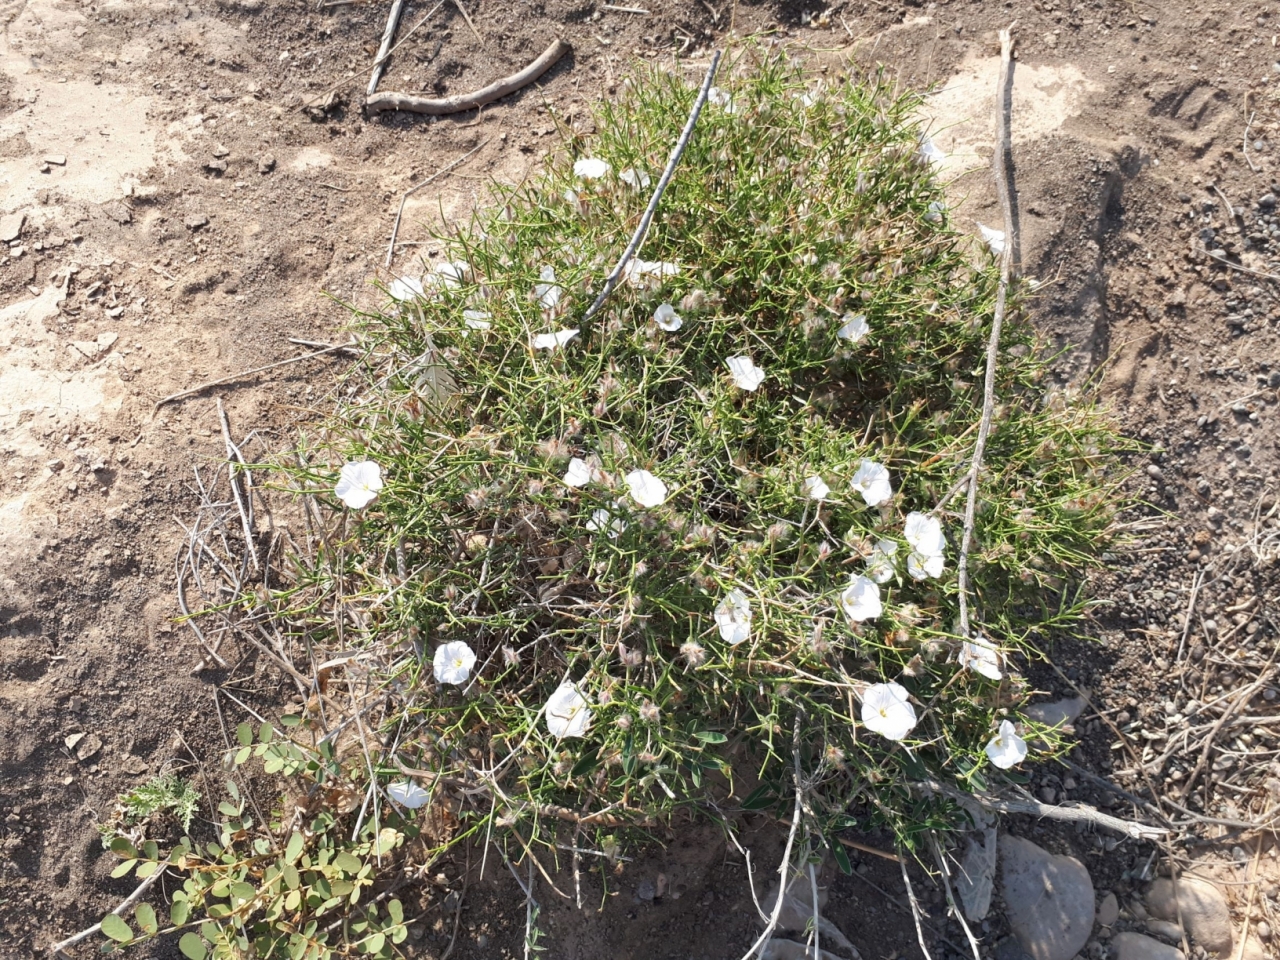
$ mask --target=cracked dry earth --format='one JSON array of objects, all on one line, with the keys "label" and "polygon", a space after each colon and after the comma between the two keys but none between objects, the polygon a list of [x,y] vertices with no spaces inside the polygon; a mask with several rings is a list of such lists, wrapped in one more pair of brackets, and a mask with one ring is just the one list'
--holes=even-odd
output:
[{"label": "cracked dry earth", "polygon": [[[476,32],[447,4],[392,59],[382,88],[458,94],[513,71],[561,35],[575,51],[532,88],[480,111],[445,120],[361,114],[359,99],[387,14],[380,2],[324,7],[287,0],[0,0],[0,511],[0,957],[26,957],[102,916],[132,889],[112,879],[95,830],[119,792],[166,768],[216,762],[222,747],[210,690],[226,683],[257,710],[277,709],[284,694],[274,670],[245,653],[231,671],[190,674],[201,654],[175,616],[173,565],[194,500],[191,467],[224,455],[214,401],[222,397],[237,436],[255,430],[277,447],[323,403],[342,361],[330,356],[243,378],[152,412],[160,397],[279,360],[344,337],[341,302],[371,303],[393,214],[405,189],[478,145],[475,157],[406,207],[397,273],[436,255],[423,224],[464,216],[490,178],[513,183],[561,142],[549,110],[587,132],[589,103],[615,93],[632,57],[694,60],[733,29],[787,44],[834,78],[848,63],[882,64],[904,84],[938,89],[923,110],[943,151],[960,229],[998,221],[989,171],[996,29],[1018,19],[1014,141],[1024,272],[1045,282],[1030,308],[1050,345],[1064,351],[1050,393],[1091,384],[1146,451],[1133,461],[1132,490],[1150,504],[1127,518],[1134,545],[1093,588],[1099,600],[1085,639],[1057,642],[1054,668],[1028,665],[1040,707],[1068,718],[1078,739],[1070,764],[1038,766],[1026,791],[1041,803],[1087,802],[1121,816],[1164,820],[1175,832],[1167,848],[1017,815],[1002,820],[993,906],[974,928],[982,955],[1000,960],[1175,960],[1177,951],[1254,958],[1272,955],[1280,869],[1268,821],[1280,799],[1280,713],[1269,669],[1275,652],[1277,436],[1280,197],[1280,7],[1266,2],[983,2],[642,3],[643,16],[587,2],[472,0]],[[546,897],[549,956],[737,958],[757,932],[743,861],[713,828],[684,827],[613,880],[597,912]],[[464,884],[455,958],[521,956],[525,909],[514,882],[448,863],[417,892],[407,956],[441,957]],[[829,874],[825,914],[867,958],[920,956],[896,863],[854,851],[855,875]],[[939,887],[916,870],[931,956],[947,960],[969,955]],[[741,826],[758,868],[776,865],[782,842],[769,822],[746,815]],[[410,1],[403,24],[417,23],[432,7]],[[884,851],[890,839],[870,833],[857,841]],[[164,942],[137,955],[177,956]]]}]

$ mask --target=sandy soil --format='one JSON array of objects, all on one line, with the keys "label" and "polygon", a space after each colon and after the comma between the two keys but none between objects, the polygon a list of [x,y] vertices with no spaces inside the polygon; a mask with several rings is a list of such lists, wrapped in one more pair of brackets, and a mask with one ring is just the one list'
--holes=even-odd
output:
[{"label": "sandy soil", "polygon": [[[210,690],[225,683],[251,703],[277,704],[282,689],[270,668],[248,657],[226,672],[190,673],[200,656],[191,636],[174,626],[173,561],[192,502],[191,465],[222,456],[214,397],[222,397],[237,431],[265,430],[282,442],[331,387],[340,359],[319,358],[243,379],[154,411],[164,395],[305,352],[289,338],[333,343],[343,337],[344,307],[370,302],[397,204],[408,187],[478,145],[467,164],[408,204],[397,269],[434,254],[424,224],[465,215],[492,180],[515,182],[561,141],[549,110],[585,132],[590,102],[614,93],[632,58],[696,57],[729,32],[765,31],[832,72],[846,59],[882,64],[906,86],[940,88],[927,107],[964,228],[998,221],[989,172],[996,27],[1020,20],[1014,123],[1024,272],[1046,282],[1032,310],[1049,340],[1062,348],[1059,388],[1095,381],[1128,430],[1157,448],[1136,464],[1135,489],[1156,506],[1134,528],[1137,554],[1097,587],[1102,600],[1089,644],[1064,642],[1056,654],[1065,674],[1032,674],[1047,699],[1088,688],[1097,704],[1078,724],[1077,762],[1137,790],[1123,739],[1163,726],[1192,692],[1206,698],[1254,675],[1276,643],[1274,567],[1231,559],[1274,503],[1277,444],[1272,425],[1280,379],[1275,282],[1221,265],[1204,248],[1263,273],[1276,273],[1275,198],[1279,14],[1262,2],[835,3],[643,3],[647,16],[561,0],[471,0],[475,34],[452,4],[441,7],[393,59],[381,88],[456,94],[513,71],[562,35],[575,49],[536,86],[482,110],[447,119],[363,115],[359,104],[387,12],[383,2],[324,7],[292,0],[0,0],[0,289],[0,956],[20,957],[97,919],[131,888],[110,878],[95,830],[119,791],[176,762],[215,759],[222,746]],[[553,956],[736,957],[751,939],[754,921],[742,863],[713,830],[688,830],[623,874],[602,912],[580,913],[547,896]],[[857,877],[836,879],[828,912],[869,958],[918,954],[895,866],[868,856]],[[454,957],[518,956],[525,914],[514,884],[472,884]],[[1085,859],[1098,887],[1126,895],[1148,850],[1026,823],[1014,829]],[[413,953],[438,957],[452,932],[441,891],[461,880],[458,865],[422,893]],[[1199,809],[1259,813],[1256,764],[1216,759],[1241,788],[1210,797]],[[1043,796],[1113,803],[1091,785],[1046,769],[1029,785]],[[781,851],[759,822],[751,834],[763,865]],[[661,871],[673,892],[656,902],[637,896]],[[1185,750],[1154,773],[1175,784]],[[432,9],[411,1],[400,34]],[[924,904],[947,930],[939,893]],[[1234,836],[1217,837],[1229,860]]]}]

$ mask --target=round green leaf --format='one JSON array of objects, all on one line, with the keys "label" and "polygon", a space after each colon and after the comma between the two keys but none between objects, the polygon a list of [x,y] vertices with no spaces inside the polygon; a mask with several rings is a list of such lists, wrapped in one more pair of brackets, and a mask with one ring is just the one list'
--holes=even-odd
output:
[{"label": "round green leaf", "polygon": [[158,924],[155,911],[150,904],[144,903],[140,903],[135,910],[135,917],[140,927],[145,933],[152,934],[156,932],[158,928]]},{"label": "round green leaf", "polygon": [[183,955],[191,960],[204,960],[207,956],[207,949],[202,939],[194,933],[188,932],[182,936],[179,942],[179,948]]},{"label": "round green leaf", "polygon": [[178,926],[185,924],[189,916],[190,910],[189,902],[185,900],[175,900],[172,905],[170,911],[170,920],[173,925]]},{"label": "round green leaf", "polygon": [[133,933],[126,921],[114,914],[108,914],[101,922],[101,929],[104,935],[118,942],[127,942],[133,939]]}]

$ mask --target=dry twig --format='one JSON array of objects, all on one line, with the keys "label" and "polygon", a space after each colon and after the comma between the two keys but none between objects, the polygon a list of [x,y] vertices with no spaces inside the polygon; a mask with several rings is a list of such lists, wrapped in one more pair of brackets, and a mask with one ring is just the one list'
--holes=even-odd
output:
[{"label": "dry twig", "polygon": [[390,268],[394,255],[399,228],[405,204],[409,196],[450,172],[466,161],[482,148],[488,142],[486,138],[465,154],[451,162],[426,179],[407,190],[402,197],[397,212],[387,252],[386,267]]},{"label": "dry twig", "polygon": [[384,31],[367,90],[367,96],[371,97],[376,93],[378,85],[384,73],[385,65],[401,16],[405,0],[393,0],[387,23]]},{"label": "dry twig", "polygon": [[166,404],[199,394],[213,387],[230,383],[243,378],[302,361],[333,353],[357,345],[353,339],[350,343],[330,347],[247,370],[241,371],[165,397],[157,401],[153,407],[153,414]]}]

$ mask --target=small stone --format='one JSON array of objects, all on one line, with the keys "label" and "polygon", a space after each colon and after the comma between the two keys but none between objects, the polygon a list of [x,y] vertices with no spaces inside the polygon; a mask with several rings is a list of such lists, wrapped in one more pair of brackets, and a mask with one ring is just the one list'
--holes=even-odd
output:
[{"label": "small stone", "polygon": [[75,752],[76,759],[82,762],[96,756],[103,746],[102,740],[95,734],[89,734],[80,742]]},{"label": "small stone", "polygon": [[1180,907],[1182,923],[1198,945],[1211,952],[1226,954],[1232,949],[1233,939],[1229,911],[1224,895],[1210,882],[1191,876],[1184,876],[1177,881],[1177,897],[1175,901],[1173,880],[1160,877],[1153,883],[1146,896],[1147,908],[1153,916],[1164,920],[1177,921]]},{"label": "small stone", "polygon": [[196,214],[186,218],[184,222],[187,228],[192,231],[196,231],[209,225],[209,218],[203,214]]},{"label": "small stone", "polygon": [[1099,904],[1097,912],[1097,922],[1104,927],[1110,927],[1115,924],[1119,916],[1119,909],[1118,900],[1114,892],[1108,892]]},{"label": "small stone", "polygon": [[650,902],[654,900],[656,895],[656,889],[654,883],[647,878],[640,881],[637,888],[637,894],[638,898],[644,901]]},{"label": "small stone", "polygon": [[1251,447],[1247,444],[1240,444],[1235,450],[1236,456],[1242,459],[1248,459],[1252,453]]},{"label": "small stone", "polygon": [[1183,930],[1177,923],[1155,918],[1151,918],[1146,921],[1146,928],[1152,935],[1174,943],[1179,943],[1183,935]]},{"label": "small stone", "polygon": [[45,157],[44,158],[43,163],[58,166],[65,166],[67,162],[67,158],[62,155],[50,155]]},{"label": "small stone", "polygon": [[1076,858],[1051,854],[1030,841],[1006,834],[1000,837],[1001,883],[1010,927],[1022,948],[1035,960],[1069,960],[1085,946],[1094,925],[1095,911],[1094,890],[1087,871]]},{"label": "small stone", "polygon": [[1033,704],[1024,709],[1028,718],[1052,727],[1069,725],[1074,722],[1083,711],[1086,705],[1084,698],[1068,698],[1062,700],[1046,703]]},{"label": "small stone", "polygon": [[218,159],[208,161],[205,165],[206,169],[219,174],[227,172],[227,164],[224,160]]},{"label": "small stone", "polygon": [[1164,474],[1162,470],[1157,464],[1149,464],[1146,469],[1147,474],[1153,479],[1160,480]]},{"label": "small stone", "polygon": [[20,239],[26,216],[25,212],[18,212],[0,217],[0,242],[8,244]]},{"label": "small stone", "polygon": [[1276,196],[1272,193],[1267,193],[1260,197],[1258,201],[1259,206],[1265,208],[1272,208],[1276,206]]},{"label": "small stone", "polygon": [[1266,920],[1259,920],[1255,925],[1254,929],[1258,937],[1263,940],[1270,940],[1272,932],[1270,927]]},{"label": "small stone", "polygon": [[1044,803],[1049,804],[1055,803],[1057,796],[1055,789],[1049,785],[1041,788],[1038,792],[1039,797]]},{"label": "small stone", "polygon": [[212,151],[212,155],[216,158],[223,158],[229,155],[230,151],[227,147],[219,143],[215,145]]},{"label": "small stone", "polygon": [[1111,949],[1114,960],[1185,960],[1183,953],[1175,947],[1169,946],[1140,933],[1125,932],[1116,935],[1111,942]]},{"label": "small stone", "polygon": [[266,155],[259,160],[258,165],[258,169],[259,173],[265,175],[271,173],[274,169],[276,165],[276,161],[274,157],[270,155]]}]

